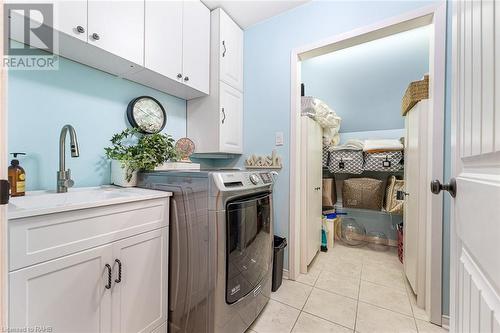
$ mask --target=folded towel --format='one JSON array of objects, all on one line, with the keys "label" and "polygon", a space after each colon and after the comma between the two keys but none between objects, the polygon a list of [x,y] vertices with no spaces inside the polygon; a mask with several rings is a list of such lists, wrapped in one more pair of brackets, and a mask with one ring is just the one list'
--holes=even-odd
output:
[{"label": "folded towel", "polygon": [[363,150],[364,146],[364,145],[363,141],[355,139],[352,139],[348,140],[342,145],[331,147],[331,149],[335,151],[340,150]]},{"label": "folded towel", "polygon": [[366,152],[372,152],[377,151],[375,152],[386,151],[400,151],[404,149],[404,147],[402,143],[401,143],[399,139],[379,139],[375,140],[365,140],[364,142],[364,146],[363,150]]}]

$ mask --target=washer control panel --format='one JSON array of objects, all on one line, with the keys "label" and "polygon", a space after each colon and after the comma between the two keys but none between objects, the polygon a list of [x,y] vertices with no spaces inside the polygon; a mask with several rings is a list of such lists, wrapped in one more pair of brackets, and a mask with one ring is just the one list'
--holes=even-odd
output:
[{"label": "washer control panel", "polygon": [[253,172],[240,171],[236,172],[219,172],[215,173],[215,179],[218,186],[221,190],[237,190],[246,189],[269,186],[273,183],[273,179],[272,175],[268,172]]}]

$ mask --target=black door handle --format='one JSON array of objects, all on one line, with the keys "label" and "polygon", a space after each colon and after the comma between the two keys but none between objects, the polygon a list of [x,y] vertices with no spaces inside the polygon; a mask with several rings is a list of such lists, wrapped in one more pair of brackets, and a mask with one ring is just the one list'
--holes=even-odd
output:
[{"label": "black door handle", "polygon": [[108,264],[105,265],[105,266],[108,270],[108,282],[105,286],[106,289],[110,289],[111,287],[111,278],[112,270],[110,265]]},{"label": "black door handle", "polygon": [[435,180],[431,182],[430,186],[431,188],[431,192],[434,194],[439,194],[442,190],[447,191],[454,199],[456,196],[457,187],[455,178],[451,178],[449,184],[441,184],[439,180]]},{"label": "black door handle", "polygon": [[118,265],[118,278],[116,279],[115,280],[116,283],[120,283],[122,279],[122,264],[120,260],[119,259],[115,259],[115,261]]}]

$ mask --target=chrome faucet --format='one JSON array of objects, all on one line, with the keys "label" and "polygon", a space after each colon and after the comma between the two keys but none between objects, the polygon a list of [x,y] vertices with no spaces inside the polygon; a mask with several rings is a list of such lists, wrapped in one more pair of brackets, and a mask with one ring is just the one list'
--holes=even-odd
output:
[{"label": "chrome faucet", "polygon": [[62,129],[60,134],[59,151],[59,170],[57,173],[57,193],[64,193],[68,191],[68,188],[73,186],[74,182],[71,178],[71,170],[65,170],[65,146],[66,136],[69,130],[70,137],[71,157],[79,157],[79,150],[76,132],[74,128],[70,125],[65,125]]}]

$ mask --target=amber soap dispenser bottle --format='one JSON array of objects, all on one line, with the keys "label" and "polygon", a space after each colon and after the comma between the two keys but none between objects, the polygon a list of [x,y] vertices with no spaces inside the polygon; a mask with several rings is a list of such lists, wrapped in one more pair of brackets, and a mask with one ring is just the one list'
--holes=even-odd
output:
[{"label": "amber soap dispenser bottle", "polygon": [[17,158],[18,155],[27,155],[24,153],[11,153],[15,158],[11,161],[11,165],[8,168],[8,178],[10,186],[10,194],[12,197],[23,196],[25,195],[25,189],[26,175],[25,170],[21,167],[18,159]]}]

